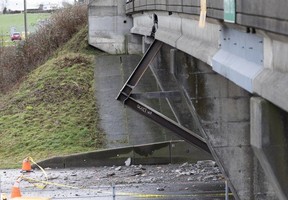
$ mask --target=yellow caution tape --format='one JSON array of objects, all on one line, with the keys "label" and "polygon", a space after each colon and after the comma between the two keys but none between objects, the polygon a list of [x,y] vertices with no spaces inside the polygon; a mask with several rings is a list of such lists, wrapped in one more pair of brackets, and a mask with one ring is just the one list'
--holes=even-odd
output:
[{"label": "yellow caution tape", "polygon": [[[120,192],[119,192],[114,193],[118,196],[132,196],[138,198],[156,198],[177,197],[212,197],[210,196],[217,197],[221,197],[225,196],[225,193],[207,193],[209,194],[201,193],[188,194],[178,195],[174,195],[156,194],[144,194],[138,193]],[[53,182],[39,180],[27,177],[22,177],[22,179],[28,182],[37,182],[42,183],[48,185],[52,185],[56,186],[69,188],[74,189],[87,189],[92,190],[94,189],[84,187],[72,186],[65,184],[61,184]],[[105,192],[101,191],[101,193],[111,194],[112,196],[112,192]],[[232,196],[233,196],[232,192],[227,195]]]},{"label": "yellow caution tape", "polygon": [[[124,193],[120,192],[119,194],[117,191],[117,195],[122,196],[131,196],[139,198],[160,198],[175,197],[173,198],[180,197],[221,197],[225,196],[225,193],[209,193],[207,194],[203,193],[185,194],[174,195],[156,194],[148,194],[130,193]],[[229,196],[233,196],[233,193],[228,193]]]},{"label": "yellow caution tape", "polygon": [[51,200],[51,198],[39,197],[17,197],[15,198],[11,199],[13,200]]},{"label": "yellow caution tape", "polygon": [[47,182],[48,180],[48,176],[45,170],[39,165],[34,161],[32,157],[29,157],[29,160],[39,168],[43,173],[45,176]]},{"label": "yellow caution tape", "polygon": [[70,186],[70,185],[56,183],[52,182],[39,180],[31,178],[24,176],[21,177],[21,178],[26,181],[30,183],[34,183],[36,182],[45,184],[46,186],[49,185],[53,185],[61,187],[65,187],[75,189],[81,189],[81,187]]}]

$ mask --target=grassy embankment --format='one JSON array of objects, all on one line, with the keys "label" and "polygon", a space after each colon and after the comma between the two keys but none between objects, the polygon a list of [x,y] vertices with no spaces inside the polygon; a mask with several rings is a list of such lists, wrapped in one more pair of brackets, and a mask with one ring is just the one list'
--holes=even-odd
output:
[{"label": "grassy embankment", "polygon": [[[22,13],[18,14],[4,14],[0,15],[0,40],[1,44],[0,46],[7,46],[15,44],[10,40],[10,31],[12,27],[14,27],[16,31],[21,33],[24,37],[24,15],[25,14]],[[27,26],[28,32],[34,32],[37,27],[38,22],[41,20],[47,19],[52,14],[46,13],[28,13],[27,16]]]},{"label": "grassy embankment", "polygon": [[101,131],[98,126],[99,122],[99,118],[97,114],[97,107],[94,95],[93,80],[94,80],[93,69],[94,55],[98,52],[87,45],[87,27],[82,30],[74,37],[62,48],[55,53],[54,57],[28,75],[18,89],[4,96],[0,97],[0,168],[8,168],[21,167],[21,162],[26,156],[30,156],[37,160],[55,156],[88,151],[101,148],[104,142],[104,138]]}]

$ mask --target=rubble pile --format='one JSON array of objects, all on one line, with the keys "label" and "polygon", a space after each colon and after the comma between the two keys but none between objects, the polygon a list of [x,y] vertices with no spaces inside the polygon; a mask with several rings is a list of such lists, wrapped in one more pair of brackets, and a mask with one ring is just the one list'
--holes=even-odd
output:
[{"label": "rubble pile", "polygon": [[210,160],[204,161],[199,161],[193,164],[186,163],[180,164],[158,165],[146,165],[148,166],[139,165],[103,167],[87,168],[89,169],[82,168],[74,169],[72,172],[63,170],[60,174],[54,170],[47,170],[49,179],[55,181],[72,185],[91,186],[99,186],[115,184],[117,185],[122,184],[135,184],[175,182],[187,182],[191,181],[195,182],[199,182],[222,181],[224,178],[215,162]]}]

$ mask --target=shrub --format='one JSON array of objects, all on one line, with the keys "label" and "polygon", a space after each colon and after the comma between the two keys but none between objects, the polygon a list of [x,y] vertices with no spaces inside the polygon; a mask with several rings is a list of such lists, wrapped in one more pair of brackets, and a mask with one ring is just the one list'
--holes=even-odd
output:
[{"label": "shrub", "polygon": [[29,72],[45,62],[53,53],[58,48],[67,42],[76,33],[83,27],[87,25],[87,5],[83,4],[64,8],[53,13],[45,25],[39,27],[37,31],[29,36],[25,41],[20,42],[17,46],[9,47],[3,47],[0,52],[0,92],[6,92],[24,77]]}]

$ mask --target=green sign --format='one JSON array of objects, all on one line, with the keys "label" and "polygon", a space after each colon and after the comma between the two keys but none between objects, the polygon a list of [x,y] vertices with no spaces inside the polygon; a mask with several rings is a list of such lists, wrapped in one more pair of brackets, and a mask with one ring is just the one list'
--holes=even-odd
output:
[{"label": "green sign", "polygon": [[224,0],[224,21],[226,22],[235,23],[236,15],[236,11],[235,0]]}]

